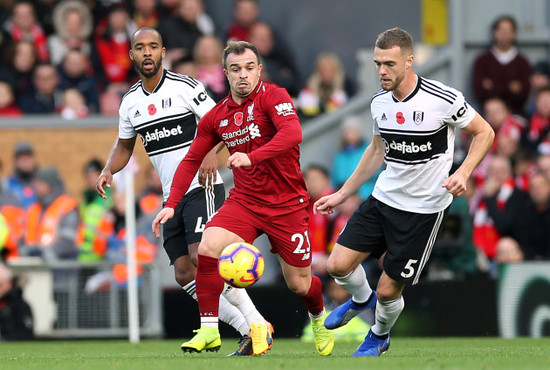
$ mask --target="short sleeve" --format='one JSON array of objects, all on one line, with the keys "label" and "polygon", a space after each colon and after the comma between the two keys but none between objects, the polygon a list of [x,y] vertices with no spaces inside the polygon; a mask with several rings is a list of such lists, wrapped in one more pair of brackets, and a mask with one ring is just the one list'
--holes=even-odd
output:
[{"label": "short sleeve", "polygon": [[124,101],[123,101],[119,109],[119,132],[118,136],[122,139],[129,139],[135,137],[137,133],[133,126],[131,122],[128,114],[128,110]]},{"label": "short sleeve", "polygon": [[468,104],[465,99],[462,93],[456,90],[453,91],[456,93],[456,98],[453,103],[450,109],[445,116],[444,120],[446,123],[458,128],[463,128],[467,126],[474,118],[476,113],[475,109]]}]

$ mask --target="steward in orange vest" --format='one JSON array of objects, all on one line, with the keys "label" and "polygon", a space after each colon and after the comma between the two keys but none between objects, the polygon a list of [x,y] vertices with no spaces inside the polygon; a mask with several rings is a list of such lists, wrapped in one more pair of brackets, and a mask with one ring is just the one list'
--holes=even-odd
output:
[{"label": "steward in orange vest", "polygon": [[38,201],[29,208],[25,230],[24,245],[20,247],[20,254],[26,256],[39,256],[47,260],[76,259],[78,254],[78,247],[82,239],[82,229],[77,201],[64,193],[63,183],[58,172],[54,167],[40,169],[36,174],[33,184],[36,190]]},{"label": "steward in orange vest", "polygon": [[8,260],[19,256],[18,247],[24,232],[26,217],[26,212],[20,205],[18,198],[12,193],[6,190],[0,189],[0,213],[3,217],[8,230],[7,231],[7,237],[3,245],[0,245],[0,249],[3,259]]}]

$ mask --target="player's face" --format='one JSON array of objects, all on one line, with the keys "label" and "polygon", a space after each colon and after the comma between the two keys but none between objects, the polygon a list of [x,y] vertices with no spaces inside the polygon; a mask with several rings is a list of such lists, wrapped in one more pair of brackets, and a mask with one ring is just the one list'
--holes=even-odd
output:
[{"label": "player's face", "polygon": [[383,89],[389,91],[396,90],[404,79],[406,74],[406,70],[412,66],[413,57],[411,54],[403,53],[400,47],[393,47],[389,49],[381,49],[375,46],[374,53],[374,62],[379,75],[382,90]]},{"label": "player's face", "polygon": [[134,44],[130,52],[130,57],[137,71],[144,77],[152,77],[157,74],[162,66],[162,61],[165,55],[165,49],[162,45],[157,33],[149,30],[144,30],[136,34],[134,40]]},{"label": "player's face", "polygon": [[244,53],[239,55],[231,53],[227,56],[226,63],[227,69],[223,70],[228,79],[233,97],[240,99],[245,98],[251,93],[258,83],[262,66],[259,62],[254,52],[248,48]]}]

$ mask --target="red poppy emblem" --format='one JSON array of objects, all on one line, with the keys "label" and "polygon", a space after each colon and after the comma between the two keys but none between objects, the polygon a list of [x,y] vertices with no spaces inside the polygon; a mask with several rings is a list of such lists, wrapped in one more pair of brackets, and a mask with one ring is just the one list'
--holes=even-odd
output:
[{"label": "red poppy emblem", "polygon": [[402,112],[398,112],[396,115],[396,120],[398,124],[403,124],[405,123],[405,119],[404,116]]},{"label": "red poppy emblem", "polygon": [[239,126],[243,123],[244,119],[244,115],[243,112],[237,112],[236,114],[235,112],[234,119],[235,125]]},{"label": "red poppy emblem", "polygon": [[156,114],[157,110],[157,109],[154,104],[150,104],[148,107],[148,111],[150,115],[152,115]]}]

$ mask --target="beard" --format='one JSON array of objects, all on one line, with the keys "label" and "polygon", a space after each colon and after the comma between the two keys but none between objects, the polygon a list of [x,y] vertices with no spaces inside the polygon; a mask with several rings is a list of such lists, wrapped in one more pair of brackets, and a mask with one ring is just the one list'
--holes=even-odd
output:
[{"label": "beard", "polygon": [[146,61],[145,60],[140,64],[138,64],[134,59],[133,63],[135,68],[139,73],[145,77],[151,77],[157,74],[162,65],[162,58],[160,58],[157,63],[152,59],[145,59],[152,61],[155,67],[151,70],[145,70],[142,64]]}]

